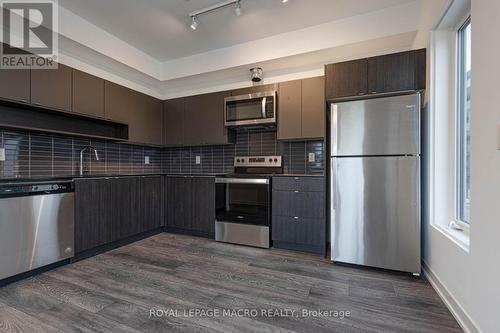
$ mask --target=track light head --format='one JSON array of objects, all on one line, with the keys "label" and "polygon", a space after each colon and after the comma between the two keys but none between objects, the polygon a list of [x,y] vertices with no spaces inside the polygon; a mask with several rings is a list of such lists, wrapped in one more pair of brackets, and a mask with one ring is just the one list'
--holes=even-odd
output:
[{"label": "track light head", "polygon": [[192,18],[192,22],[190,26],[192,30],[196,30],[198,26],[198,24],[196,16],[193,16]]},{"label": "track light head", "polygon": [[241,5],[240,1],[237,1],[235,5],[235,12],[236,16],[240,16],[241,14]]}]

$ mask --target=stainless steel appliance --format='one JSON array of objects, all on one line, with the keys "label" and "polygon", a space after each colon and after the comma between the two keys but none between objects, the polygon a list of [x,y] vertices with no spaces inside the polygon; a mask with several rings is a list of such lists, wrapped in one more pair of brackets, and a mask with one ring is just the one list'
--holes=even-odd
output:
[{"label": "stainless steel appliance", "polygon": [[330,137],[329,148],[331,157],[330,161],[329,182],[331,247],[331,259],[334,261],[371,266],[419,274],[421,270],[420,247],[421,238],[420,221],[421,210],[420,177],[420,93],[346,102],[332,104],[330,112]]},{"label": "stainless steel appliance", "polygon": [[282,173],[282,156],[268,156],[266,157],[236,157],[234,161],[235,174],[216,178],[216,209],[215,236],[217,241],[267,248],[270,248],[271,220],[271,199],[270,174]]},{"label": "stainless steel appliance", "polygon": [[47,265],[73,257],[74,253],[74,187],[72,182],[62,182],[58,183],[19,183],[6,186],[0,186],[0,280]]},{"label": "stainless steel appliance", "polygon": [[225,126],[229,127],[246,126],[272,127],[276,125],[276,91],[268,91],[259,93],[234,96],[225,98]]}]

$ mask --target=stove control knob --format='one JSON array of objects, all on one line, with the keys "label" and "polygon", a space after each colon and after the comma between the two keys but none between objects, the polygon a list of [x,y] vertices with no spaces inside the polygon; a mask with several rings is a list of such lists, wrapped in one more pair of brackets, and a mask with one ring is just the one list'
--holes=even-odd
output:
[{"label": "stove control knob", "polygon": [[240,159],[237,159],[236,162],[239,163],[240,163]]},{"label": "stove control knob", "polygon": [[269,162],[272,163],[273,161],[273,159],[271,158],[269,158]]},{"label": "stove control knob", "polygon": [[278,163],[278,159],[276,157],[274,160],[275,163]]},{"label": "stove control knob", "polygon": [[244,163],[245,161],[245,159],[241,159],[241,162]]}]

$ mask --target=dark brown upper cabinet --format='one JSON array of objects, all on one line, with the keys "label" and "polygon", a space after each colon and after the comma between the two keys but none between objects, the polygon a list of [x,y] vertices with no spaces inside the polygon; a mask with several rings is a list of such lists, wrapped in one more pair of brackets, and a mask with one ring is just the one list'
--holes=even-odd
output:
[{"label": "dark brown upper cabinet", "polygon": [[175,99],[164,101],[164,145],[213,145],[226,144],[234,142],[234,134],[224,126],[224,98],[231,95],[229,91],[205,94]]},{"label": "dark brown upper cabinet", "polygon": [[184,125],[184,144],[189,145],[209,145],[226,144],[230,142],[228,130],[224,125],[224,98],[230,95],[228,92],[218,92],[193,96],[185,98]]},{"label": "dark brown upper cabinet", "polygon": [[307,139],[323,138],[325,134],[325,114],[326,110],[325,89],[325,76],[303,79],[302,82],[302,138]]},{"label": "dark brown upper cabinet", "polygon": [[[0,69],[0,98],[3,99],[25,103],[30,103],[30,86],[31,78],[30,69]],[[3,43],[0,43],[0,47],[3,47]]]},{"label": "dark brown upper cabinet", "polygon": [[174,146],[183,144],[184,136],[184,112],[185,98],[178,98],[174,99],[166,100],[163,103],[163,145],[170,145]]},{"label": "dark brown upper cabinet", "polygon": [[327,65],[325,69],[326,73],[326,93],[327,99],[361,96],[368,94],[375,94],[414,90],[420,90],[425,89],[426,57],[426,49],[415,50],[380,56]]},{"label": "dark brown upper cabinet", "polygon": [[30,103],[30,89],[31,75],[29,69],[0,69],[0,98],[15,101],[26,103]]},{"label": "dark brown upper cabinet", "polygon": [[368,93],[373,94],[384,92],[401,91],[418,89],[417,80],[417,53],[410,51],[369,58],[368,59]]},{"label": "dark brown upper cabinet", "polygon": [[427,50],[425,49],[417,49],[419,50],[414,50],[413,53],[415,57],[416,69],[415,67],[416,73],[415,75],[416,79],[416,89],[419,90],[425,90],[426,88],[426,80],[427,70],[426,66],[427,62]]},{"label": "dark brown upper cabinet", "polygon": [[296,80],[280,83],[279,86],[279,91],[278,98],[279,96],[278,119],[278,139],[283,140],[297,139],[302,137],[302,80]]},{"label": "dark brown upper cabinet", "polygon": [[359,59],[361,60],[356,60],[326,65],[325,71],[326,75],[326,84],[327,98],[330,99],[342,97],[357,96],[361,96],[367,94],[367,83],[368,63],[367,59]]},{"label": "dark brown upper cabinet", "polygon": [[163,122],[162,107],[161,101],[155,98],[138,92],[134,92],[134,107],[130,109],[129,136],[129,141],[137,143],[142,143],[156,145],[161,145],[162,143]]},{"label": "dark brown upper cabinet", "polygon": [[110,120],[124,123],[128,124],[130,121],[130,115],[136,104],[136,92],[130,89],[120,85],[107,81],[105,83],[105,118]]},{"label": "dark brown upper cabinet", "polygon": [[[207,105],[208,97],[205,95],[198,95],[194,96],[186,97],[185,103],[184,116],[184,122],[183,120],[184,128],[184,135],[183,144],[188,145],[196,145],[203,144],[205,140],[204,133],[208,130],[204,128],[209,125],[204,123],[202,118],[205,118],[205,108],[209,106]],[[221,113],[222,115],[222,108]]]},{"label": "dark brown upper cabinet", "polygon": [[233,90],[231,92],[231,96],[236,96],[255,93],[271,91],[277,91],[278,89],[278,85],[276,84],[268,84],[266,85],[258,85],[250,87]]},{"label": "dark brown upper cabinet", "polygon": [[72,107],[72,69],[69,67],[58,63],[58,69],[31,69],[31,103],[35,105],[57,110],[67,111],[71,111]]},{"label": "dark brown upper cabinet", "polygon": [[278,132],[277,136],[279,140],[302,140],[324,138],[325,116],[325,88],[324,77],[315,77],[307,79],[285,82],[279,84],[278,107]]},{"label": "dark brown upper cabinet", "polygon": [[75,69],[73,71],[73,86],[72,109],[73,112],[95,117],[104,118],[105,114],[104,112],[105,96],[105,80]]}]

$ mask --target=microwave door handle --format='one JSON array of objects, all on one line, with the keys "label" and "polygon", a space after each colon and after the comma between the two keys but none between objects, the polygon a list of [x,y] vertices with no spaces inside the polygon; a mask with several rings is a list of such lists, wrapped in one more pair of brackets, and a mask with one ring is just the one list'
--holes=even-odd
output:
[{"label": "microwave door handle", "polygon": [[266,111],[267,97],[264,97],[262,100],[262,119],[266,119]]}]

